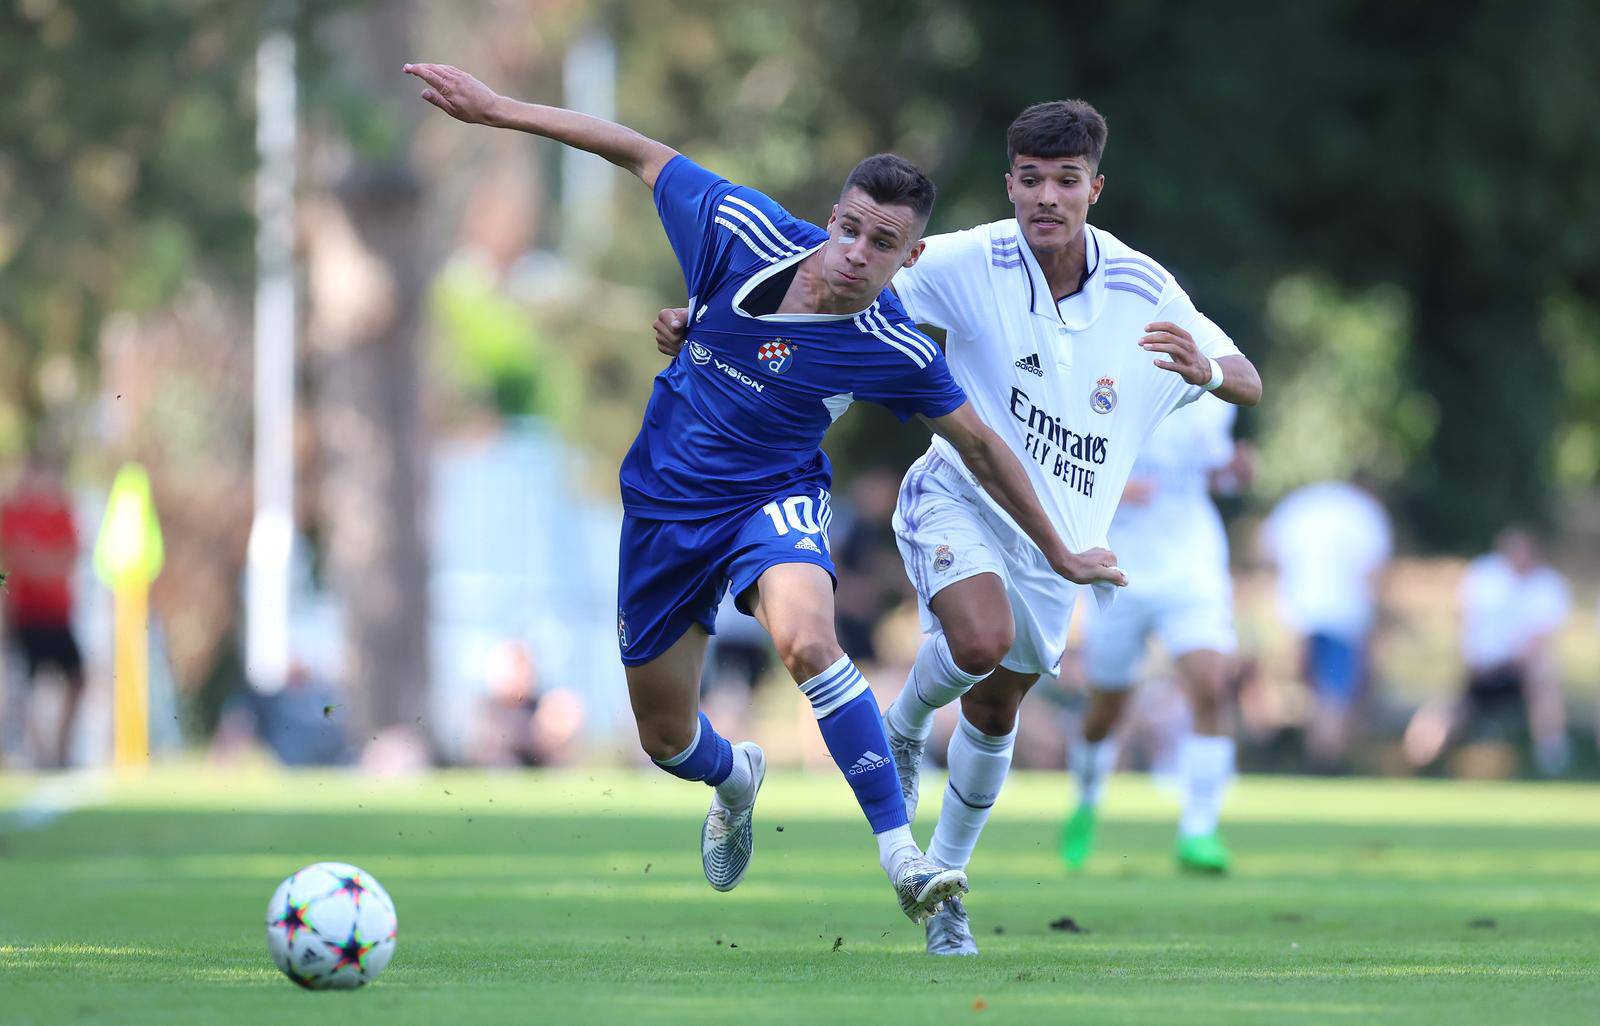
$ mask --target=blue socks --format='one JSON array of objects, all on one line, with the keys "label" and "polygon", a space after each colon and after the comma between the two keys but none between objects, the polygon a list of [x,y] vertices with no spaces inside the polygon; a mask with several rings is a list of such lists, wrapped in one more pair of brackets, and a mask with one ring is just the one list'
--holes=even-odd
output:
[{"label": "blue socks", "polygon": [[732,746],[729,741],[717,734],[705,714],[699,714],[695,738],[684,751],[666,760],[654,760],[659,767],[672,775],[689,780],[703,781],[712,786],[721,785],[733,770]]},{"label": "blue socks", "polygon": [[[908,819],[883,720],[866,680],[845,655],[837,662],[799,687],[812,703],[825,744],[855,795],[875,835],[908,826]],[[694,740],[682,753],[655,763],[671,775],[716,786],[728,781],[735,768],[731,743],[717,734],[705,714],[700,714]]]},{"label": "blue socks", "polygon": [[798,686],[812,703],[825,744],[853,791],[875,834],[906,826],[908,819],[883,720],[867,682],[846,655],[822,672]]}]

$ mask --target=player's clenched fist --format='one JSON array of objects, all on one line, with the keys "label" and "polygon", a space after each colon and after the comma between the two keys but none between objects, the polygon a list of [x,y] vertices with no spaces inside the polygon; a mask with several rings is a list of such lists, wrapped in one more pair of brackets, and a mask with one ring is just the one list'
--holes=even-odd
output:
[{"label": "player's clenched fist", "polygon": [[1068,553],[1065,558],[1053,566],[1054,571],[1073,583],[1086,585],[1104,581],[1120,586],[1128,584],[1126,575],[1117,565],[1116,556],[1109,550],[1102,548],[1093,548],[1077,554]]},{"label": "player's clenched fist", "polygon": [[653,325],[658,351],[670,357],[675,357],[681,348],[686,337],[689,311],[685,308],[667,308],[660,311]]},{"label": "player's clenched fist", "polygon": [[472,75],[450,65],[432,64],[405,64],[403,71],[420,79],[428,86],[421,93],[422,98],[457,119],[470,124],[491,124],[492,114],[501,97]]}]

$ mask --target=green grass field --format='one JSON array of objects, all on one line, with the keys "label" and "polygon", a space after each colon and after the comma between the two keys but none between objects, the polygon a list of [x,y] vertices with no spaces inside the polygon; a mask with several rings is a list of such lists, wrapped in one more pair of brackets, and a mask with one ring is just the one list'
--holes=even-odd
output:
[{"label": "green grass field", "polygon": [[[932,959],[922,953],[922,932],[901,917],[843,782],[831,775],[771,777],[757,815],[757,861],[738,892],[716,895],[701,879],[696,848],[705,790],[660,776],[617,771],[495,776],[448,774],[395,783],[337,775],[220,776],[200,767],[157,771],[139,782],[54,785],[84,804],[50,822],[21,827],[38,803],[40,780],[0,777],[0,1024],[10,1024],[497,1023],[1057,1023],[1594,1023],[1600,1020],[1600,787],[1258,778],[1242,781],[1230,803],[1228,837],[1241,859],[1235,876],[1221,880],[1179,878],[1170,862],[1173,807],[1141,778],[1119,778],[1109,801],[1100,854],[1085,875],[1066,877],[1054,853],[1066,782],[1061,776],[1023,775],[1011,782],[971,869],[979,959]],[[264,905],[278,881],[300,865],[325,858],[352,861],[376,875],[397,900],[400,948],[388,972],[372,987],[349,993],[303,993],[278,974],[263,948]],[[924,838],[938,806],[935,779],[924,805]],[[1051,930],[1066,915],[1088,932]]]}]

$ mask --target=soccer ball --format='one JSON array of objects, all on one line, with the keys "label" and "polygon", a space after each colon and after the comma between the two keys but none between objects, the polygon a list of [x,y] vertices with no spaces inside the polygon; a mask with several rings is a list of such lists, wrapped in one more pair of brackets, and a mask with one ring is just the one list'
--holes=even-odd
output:
[{"label": "soccer ball", "polygon": [[294,982],[309,990],[357,988],[377,977],[390,961],[395,949],[397,921],[393,900],[374,878],[353,865],[324,861],[304,868],[285,879],[273,894],[266,913],[267,946],[274,963]]}]

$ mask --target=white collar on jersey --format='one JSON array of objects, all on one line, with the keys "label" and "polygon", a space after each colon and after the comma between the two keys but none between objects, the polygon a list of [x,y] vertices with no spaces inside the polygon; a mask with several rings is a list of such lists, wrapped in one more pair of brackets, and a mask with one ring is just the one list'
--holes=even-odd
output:
[{"label": "white collar on jersey", "polygon": [[[1092,225],[1085,223],[1085,233],[1087,272],[1080,290],[1056,302],[1052,302],[1052,289],[1018,224],[1017,233],[1029,290],[1029,305],[1032,313],[1076,330],[1093,320],[1093,316],[1099,305],[1103,245]],[[1061,304],[1084,305],[1088,317],[1069,317]],[[1082,325],[1074,326],[1074,321],[1083,321]]]},{"label": "white collar on jersey", "polygon": [[778,261],[754,275],[737,290],[732,302],[732,308],[738,316],[768,322],[782,322],[786,323],[803,322],[834,321],[850,319],[871,308],[871,303],[861,311],[839,314],[817,313],[802,313],[751,315],[743,309],[742,304],[750,292],[773,275],[803,260],[826,244],[826,240],[816,246]]}]

